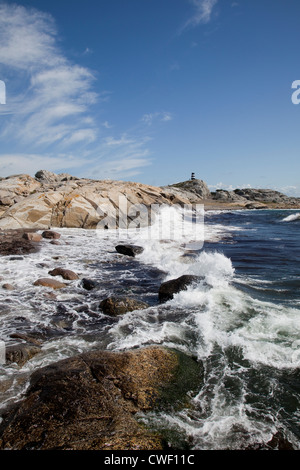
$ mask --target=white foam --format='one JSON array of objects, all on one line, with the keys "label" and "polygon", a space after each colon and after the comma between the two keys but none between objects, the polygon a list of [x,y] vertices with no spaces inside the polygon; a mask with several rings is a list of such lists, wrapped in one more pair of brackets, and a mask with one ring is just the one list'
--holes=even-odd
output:
[{"label": "white foam", "polygon": [[296,220],[300,220],[300,213],[295,213],[297,214],[292,214],[288,216],[283,219],[282,218],[282,222],[292,222]]}]

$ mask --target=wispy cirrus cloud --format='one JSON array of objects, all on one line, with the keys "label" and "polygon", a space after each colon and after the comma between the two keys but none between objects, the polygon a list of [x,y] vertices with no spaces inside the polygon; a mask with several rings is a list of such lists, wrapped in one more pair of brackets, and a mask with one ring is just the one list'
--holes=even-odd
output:
[{"label": "wispy cirrus cloud", "polygon": [[[57,45],[57,33],[54,22],[51,16],[37,10],[17,5],[1,4],[0,9],[0,58],[1,70],[10,77],[16,77],[17,73],[23,79],[18,84],[18,90],[7,102],[7,107],[3,110],[6,114],[11,105],[12,119],[4,121],[1,135],[7,138],[12,137],[19,140],[23,143],[33,145],[36,149],[40,144],[49,145],[59,142],[66,143],[79,140],[81,135],[84,140],[87,132],[81,132],[81,121],[88,112],[90,106],[96,102],[97,96],[93,89],[94,75],[87,69],[71,62],[66,58]],[[93,121],[90,116],[89,135],[96,132],[92,125]],[[13,78],[9,78],[8,85],[13,89]]]},{"label": "wispy cirrus cloud", "polygon": [[146,135],[134,135],[130,137],[124,132],[121,137],[111,135],[112,124],[104,120],[98,121],[96,113],[93,112],[97,103],[108,103],[111,91],[104,90],[95,92],[97,78],[91,70],[69,60],[62,48],[59,36],[53,16],[35,9],[10,3],[0,3],[0,66],[1,78],[6,80],[8,91],[7,105],[0,107],[0,135],[2,146],[2,156],[0,153],[0,174],[6,176],[10,174],[26,172],[32,174],[42,168],[54,171],[68,171],[76,170],[76,174],[97,178],[127,177],[136,174],[145,166],[150,164]]},{"label": "wispy cirrus cloud", "polygon": [[208,23],[211,19],[212,13],[214,8],[218,1],[219,0],[188,0],[194,7],[194,11],[192,15],[183,25],[180,30],[182,33],[184,30],[198,26],[199,24],[203,24]]}]

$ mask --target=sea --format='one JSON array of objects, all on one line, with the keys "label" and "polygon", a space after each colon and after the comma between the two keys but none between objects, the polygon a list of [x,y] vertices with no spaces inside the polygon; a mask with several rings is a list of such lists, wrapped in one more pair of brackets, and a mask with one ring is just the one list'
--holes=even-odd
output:
[{"label": "sea", "polygon": [[[59,246],[44,240],[39,252],[20,256],[2,256],[0,268],[1,281],[14,285],[14,290],[0,290],[0,341],[8,347],[21,340],[12,337],[16,333],[42,339],[41,350],[21,368],[16,364],[0,364],[1,395],[0,416],[8,405],[21,399],[28,385],[31,373],[36,369],[76,354],[97,349],[121,351],[153,345],[159,345],[178,350],[191,357],[201,365],[201,379],[189,393],[189,404],[185,407],[162,409],[141,414],[137,418],[152,429],[162,431],[173,449],[209,450],[234,450],[287,448],[300,451],[300,210],[214,210],[202,212],[202,217],[185,218],[186,231],[181,233],[182,208],[164,208],[161,219],[169,227],[171,219],[173,230],[160,233],[155,221],[151,232],[144,229],[129,231],[108,230],[56,229],[61,235]],[[99,303],[110,295],[127,296],[149,303],[149,307],[112,318],[100,311]],[[174,295],[173,299],[163,303],[158,301],[158,290],[162,282],[186,274],[199,275],[199,282]],[[66,281],[68,288],[57,290],[32,285],[38,278],[49,277],[48,271],[62,266],[79,274],[80,280]],[[115,246],[123,243],[141,245],[145,251],[133,258],[117,253]],[[83,277],[96,281],[98,287],[88,291],[81,286]]]}]

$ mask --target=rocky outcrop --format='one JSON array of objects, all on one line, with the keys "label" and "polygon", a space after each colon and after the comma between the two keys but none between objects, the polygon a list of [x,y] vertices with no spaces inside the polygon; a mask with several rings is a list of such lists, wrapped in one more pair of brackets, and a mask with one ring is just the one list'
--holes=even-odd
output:
[{"label": "rocky outcrop", "polygon": [[40,182],[33,178],[28,175],[14,175],[9,177],[0,179],[0,215],[9,207],[21,201],[25,198],[39,190],[41,186]]},{"label": "rocky outcrop", "polygon": [[38,370],[33,373],[24,399],[7,411],[0,426],[0,449],[13,450],[156,450],[165,448],[162,436],[151,431],[137,422],[136,415],[139,411],[147,412],[167,402],[173,404],[188,401],[188,392],[200,383],[201,373],[198,363],[178,352],[161,347],[150,347],[142,349],[122,352],[96,351],[82,354],[53,364]]},{"label": "rocky outcrop", "polygon": [[[9,195],[0,218],[0,228],[5,229],[27,228],[46,229],[50,227],[91,228],[117,228],[119,219],[126,224],[131,222],[137,215],[134,205],[141,204],[147,208],[154,204],[173,204],[176,196],[176,201],[182,205],[190,203],[188,192],[177,195],[175,190],[163,192],[160,188],[138,183],[117,181],[99,181],[82,178],[78,178],[65,174],[58,175],[41,169],[33,179],[28,174],[5,178],[0,181],[0,203],[2,190],[3,196]],[[144,224],[148,224],[148,218],[146,214]]]},{"label": "rocky outcrop", "polygon": [[174,204],[182,205],[182,199],[188,199],[188,204],[202,204],[205,200],[210,199],[210,191],[206,183],[201,180],[196,179],[194,180],[188,180],[183,182],[177,183],[170,185],[161,187],[162,194],[170,199],[171,203]]},{"label": "rocky outcrop", "polygon": [[[155,187],[139,183],[118,181],[99,181],[90,179],[74,177],[65,173],[58,175],[48,171],[42,170],[36,173],[35,178],[28,175],[17,175],[0,179],[0,229],[10,229],[27,228],[45,230],[51,227],[61,227],[95,229],[124,228],[135,226],[137,215],[140,226],[146,226],[149,222],[150,211],[147,209],[159,205],[170,205],[203,204],[207,208],[247,208],[247,204],[252,204],[249,208],[254,208],[253,203],[257,203],[256,208],[262,208],[265,203],[266,207],[293,208],[300,207],[300,198],[290,198],[275,191],[269,190],[239,189],[232,191],[219,190],[211,193],[206,183],[202,180],[196,179],[161,187]],[[146,210],[144,214],[140,210],[141,204]]]},{"label": "rocky outcrop", "polygon": [[211,193],[211,199],[223,203],[231,203],[249,209],[276,208],[295,208],[300,207],[300,198],[290,197],[283,194],[277,191],[269,189],[259,189],[247,188],[245,189],[237,189],[229,191],[223,190],[221,189]]}]

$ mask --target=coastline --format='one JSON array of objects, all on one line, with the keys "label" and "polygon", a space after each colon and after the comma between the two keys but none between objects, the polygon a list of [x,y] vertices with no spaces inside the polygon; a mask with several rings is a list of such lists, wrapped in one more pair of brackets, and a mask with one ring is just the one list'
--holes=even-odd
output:
[{"label": "coastline", "polygon": [[[178,400],[177,406],[193,410],[190,393],[195,385],[197,390],[202,394],[202,364],[206,359],[207,350],[196,360],[194,328],[207,317],[200,306],[203,298],[212,307],[217,300],[214,293],[222,286],[222,294],[229,297],[220,307],[220,312],[230,313],[230,297],[232,293],[229,283],[234,272],[230,258],[217,253],[193,253],[180,243],[169,244],[159,240],[141,243],[144,248],[134,245],[133,255],[118,250],[114,230],[103,231],[103,237],[95,244],[95,232],[80,222],[77,226],[38,226],[40,212],[31,206],[33,197],[45,200],[43,192],[28,196],[30,210],[36,217],[33,228],[0,229],[0,255],[4,256],[2,273],[3,315],[7,345],[7,357],[15,370],[0,385],[6,399],[15,376],[19,386],[26,387],[7,411],[0,426],[0,448],[24,449],[51,449],[52,440],[59,449],[137,450],[142,449],[160,450],[168,449],[169,430],[161,436],[150,423],[148,427],[146,415],[161,409],[168,410],[174,403],[176,389],[187,383],[186,372],[197,366],[193,380]],[[203,204],[205,212],[244,211],[299,210],[298,206],[274,203],[262,204],[256,201],[229,202],[200,197],[180,189],[180,193],[152,192],[148,201],[168,200],[168,195],[175,195],[169,202],[170,209],[179,201]],[[155,384],[146,382],[149,375],[163,370],[166,360],[175,366],[171,375],[167,373]],[[282,447],[293,448],[287,438],[274,436],[260,445],[270,448],[275,444]],[[162,306],[162,285],[170,290],[164,298],[173,301],[173,294],[182,292],[181,303]],[[138,327],[150,333],[155,326],[159,330],[145,342],[140,341]],[[180,328],[187,329],[188,349],[183,355]],[[194,305],[199,314],[194,325],[185,324],[185,316],[196,315]],[[92,432],[96,423],[102,439],[95,440]],[[183,438],[171,436],[179,446],[186,445]],[[194,282],[201,284],[194,291],[184,294]],[[145,413],[145,423],[136,421],[134,416]],[[97,405],[99,399],[107,412],[99,414]],[[49,424],[46,418],[50,412],[56,421]],[[222,237],[229,226],[218,226]],[[55,435],[55,422],[59,426],[62,433]],[[68,341],[75,341],[73,349],[68,350]],[[210,343],[210,329],[203,325]],[[73,417],[66,419],[62,416],[70,411]],[[132,360],[134,365],[129,371],[126,364]],[[55,348],[54,359],[47,351]],[[179,338],[174,347],[170,338]],[[111,332],[112,337],[108,340],[106,327]],[[173,314],[178,315],[178,325],[174,321]],[[84,342],[84,353],[78,356],[82,346]],[[74,389],[79,397],[73,401]],[[31,435],[25,432],[27,428],[33,430]],[[212,329],[220,327],[217,321]],[[61,346],[63,359],[59,360]],[[82,435],[89,436],[88,440],[82,439]],[[105,311],[103,305],[108,305],[109,309]],[[50,382],[58,385],[50,388]],[[249,443],[255,447],[259,442]],[[20,204],[27,203],[24,197]],[[216,313],[213,308],[210,317]]]}]

